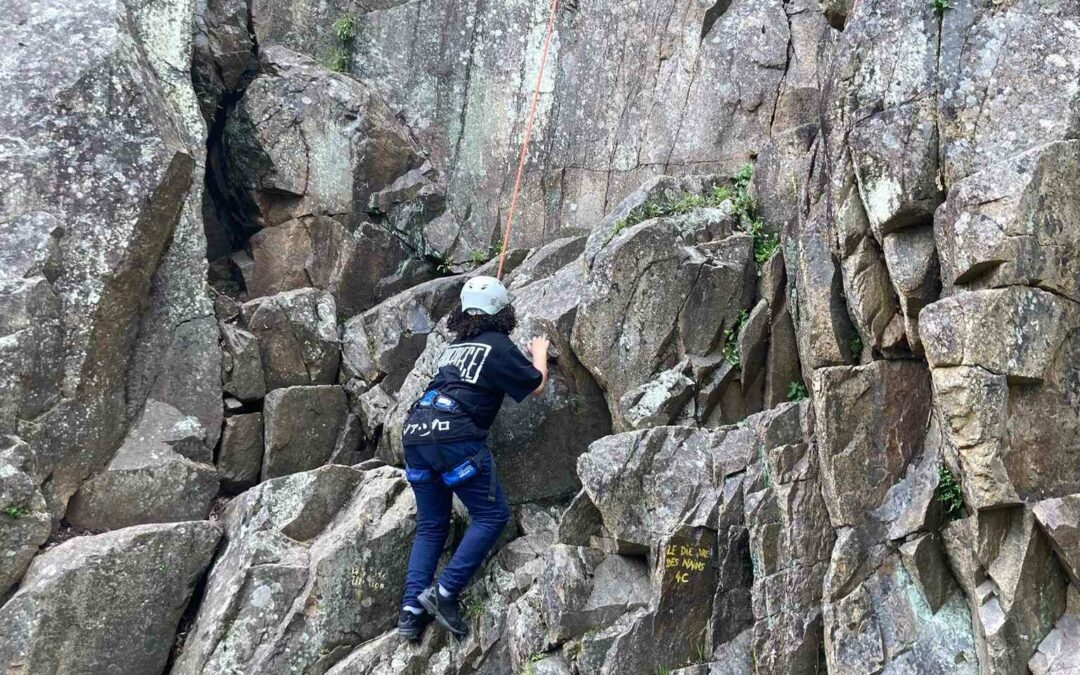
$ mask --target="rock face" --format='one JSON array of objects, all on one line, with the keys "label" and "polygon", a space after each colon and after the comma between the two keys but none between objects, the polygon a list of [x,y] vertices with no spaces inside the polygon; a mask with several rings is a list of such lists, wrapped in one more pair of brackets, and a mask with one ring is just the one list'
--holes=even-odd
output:
[{"label": "rock face", "polygon": [[276,672],[309,669],[324,672],[357,645],[382,633],[396,617],[414,519],[414,502],[400,471],[386,467],[365,472],[341,466],[333,466],[272,480],[248,491],[230,505],[224,517],[225,546],[210,574],[204,601],[172,672],[183,673],[250,671]]},{"label": "rock face", "polygon": [[[137,526],[99,535],[74,539],[38,556],[24,576],[20,589],[0,610],[3,621],[0,630],[0,664],[11,672],[101,672],[134,673],[161,672],[169,655],[177,625],[198,578],[209,563],[221,533],[220,526],[205,521]],[[82,626],[79,631],[68,630],[75,624]]]},{"label": "rock face", "polygon": [[[550,4],[544,1],[117,0],[1,2],[0,141],[0,671],[14,673],[521,673],[561,675],[807,673],[1073,673],[1080,647],[1080,11],[1075,2],[1039,0],[820,0],[618,1],[560,2],[504,271],[518,322],[509,339],[521,347],[542,333],[553,343],[546,390],[502,409],[489,434],[513,520],[461,600],[471,635],[457,643],[435,626],[415,645],[392,633],[416,519],[414,498],[402,473],[401,425],[451,339],[447,318],[470,276],[494,273]],[[458,545],[468,514],[456,506],[445,554]]]},{"label": "rock face", "polygon": [[204,430],[195,418],[183,416],[173,407],[150,400],[140,419],[106,468],[82,484],[70,503],[67,517],[72,524],[91,530],[116,529],[138,524],[198,520],[206,517],[218,488],[218,475],[210,462],[212,458],[203,444]]}]

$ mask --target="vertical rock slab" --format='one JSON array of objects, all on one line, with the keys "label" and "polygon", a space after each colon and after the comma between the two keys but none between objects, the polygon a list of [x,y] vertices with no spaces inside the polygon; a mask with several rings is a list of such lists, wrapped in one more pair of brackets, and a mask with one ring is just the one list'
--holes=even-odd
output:
[{"label": "vertical rock slab", "polygon": [[316,468],[328,462],[333,454],[339,438],[346,430],[347,402],[344,390],[337,386],[313,386],[309,387],[291,387],[272,391],[266,396],[263,417],[265,425],[265,450],[263,455],[261,476],[264,480]]},{"label": "vertical rock slab", "polygon": [[618,429],[628,428],[617,415],[621,397],[687,356],[709,358],[719,363],[725,331],[733,328],[741,312],[752,308],[756,286],[752,238],[742,234],[725,237],[731,226],[722,209],[706,209],[680,216],[649,220],[614,234],[592,260],[587,291],[579,309],[572,340],[573,351],[605,391]]},{"label": "vertical rock slab", "polygon": [[1073,494],[1080,475],[1072,458],[1076,457],[1080,419],[1075,408],[1079,322],[1076,304],[1057,295],[1027,287],[1010,288],[960,293],[926,307],[920,318],[920,328],[934,380],[935,404],[944,417],[948,439],[959,454],[965,495],[973,508],[988,508]]},{"label": "vertical rock slab", "polygon": [[1031,513],[1022,507],[988,512],[950,523],[943,532],[945,547],[953,570],[969,601],[981,672],[1022,674],[1041,641],[1049,634],[1066,607],[1066,578],[1046,539],[1039,530]]},{"label": "vertical rock slab", "polygon": [[263,415],[259,412],[226,417],[216,463],[222,486],[230,490],[241,491],[253,486],[259,482],[264,452],[263,429]]},{"label": "vertical rock slab", "polygon": [[871,511],[881,504],[887,492],[903,475],[908,466],[922,451],[922,441],[931,410],[930,375],[923,364],[913,361],[875,361],[867,366],[826,368],[816,371],[814,382],[815,427],[821,470],[822,492],[834,527],[862,525]]},{"label": "vertical rock slab", "polygon": [[[43,272],[59,305],[57,315],[64,337],[60,348],[50,347],[47,340],[25,354],[28,362],[43,364],[63,378],[57,396],[17,423],[40,468],[39,480],[52,473],[48,487],[50,508],[58,517],[80,480],[107,460],[122,438],[127,420],[125,393],[131,352],[117,358],[117,345],[132,344],[154,275],[182,217],[196,165],[174,96],[190,95],[190,88],[172,90],[187,74],[185,49],[190,49],[190,12],[184,23],[180,4],[158,24],[176,54],[150,50],[142,19],[122,3],[98,1],[72,6],[65,3],[9,3],[4,7],[3,42],[21,45],[0,77],[8,102],[0,116],[0,134],[15,143],[2,161],[0,188],[6,194],[0,220],[5,224],[37,212],[54,221],[65,234],[56,244],[55,268]],[[164,82],[158,73],[174,60],[180,73]],[[140,377],[134,398],[141,400],[153,378]],[[166,330],[155,344],[166,345],[173,341]],[[160,277],[155,288],[177,288]],[[37,313],[48,307],[37,299],[31,306]],[[177,322],[162,322],[170,330]],[[185,319],[199,314],[184,311]]]},{"label": "vertical rock slab", "polygon": [[1066,141],[1042,145],[990,165],[956,183],[935,220],[935,236],[941,260],[942,280],[945,286],[975,290],[1022,284],[1039,287],[1080,302],[1080,285],[1077,260],[1080,249],[1080,187],[1080,141]]},{"label": "vertical rock slab", "polygon": [[45,543],[51,531],[51,518],[44,498],[31,470],[29,448],[20,438],[4,435],[0,440],[0,597],[19,580],[36,553],[38,547]]},{"label": "vertical rock slab", "polygon": [[170,524],[143,525],[70,540],[36,557],[17,592],[0,609],[0,666],[11,672],[62,672],[71,670],[138,674],[162,672],[173,644],[177,625],[199,577],[210,562],[222,531],[219,525],[208,522],[187,522]]}]

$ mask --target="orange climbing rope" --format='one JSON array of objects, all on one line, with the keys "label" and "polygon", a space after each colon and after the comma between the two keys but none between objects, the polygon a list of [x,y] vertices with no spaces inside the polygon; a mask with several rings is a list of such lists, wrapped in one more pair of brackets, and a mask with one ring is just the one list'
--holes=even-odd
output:
[{"label": "orange climbing rope", "polygon": [[558,8],[559,0],[552,0],[549,22],[541,56],[540,65],[532,98],[519,157],[518,166],[500,252],[496,278],[502,279],[505,258],[510,240],[511,231],[522,179],[527,153],[528,145],[536,113],[544,70],[554,29]]}]

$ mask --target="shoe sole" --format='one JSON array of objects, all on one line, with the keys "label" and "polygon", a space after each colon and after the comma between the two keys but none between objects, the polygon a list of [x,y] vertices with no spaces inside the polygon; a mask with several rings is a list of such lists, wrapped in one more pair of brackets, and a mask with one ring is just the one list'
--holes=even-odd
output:
[{"label": "shoe sole", "polygon": [[401,636],[412,642],[420,642],[423,630],[414,630],[398,628],[397,633]]},{"label": "shoe sole", "polygon": [[423,607],[432,615],[439,624],[458,640],[462,640],[468,635],[468,631],[460,632],[449,624],[438,610],[438,605],[427,593],[419,595],[418,600]]}]

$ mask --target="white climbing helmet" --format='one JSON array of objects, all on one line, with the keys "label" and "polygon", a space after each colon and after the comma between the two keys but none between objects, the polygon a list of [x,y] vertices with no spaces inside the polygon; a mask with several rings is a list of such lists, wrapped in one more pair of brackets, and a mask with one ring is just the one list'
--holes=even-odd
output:
[{"label": "white climbing helmet", "polygon": [[510,302],[507,290],[498,279],[488,276],[477,276],[466,282],[460,294],[462,311],[471,314],[470,310],[477,310],[489,315],[494,315],[511,303]]}]

